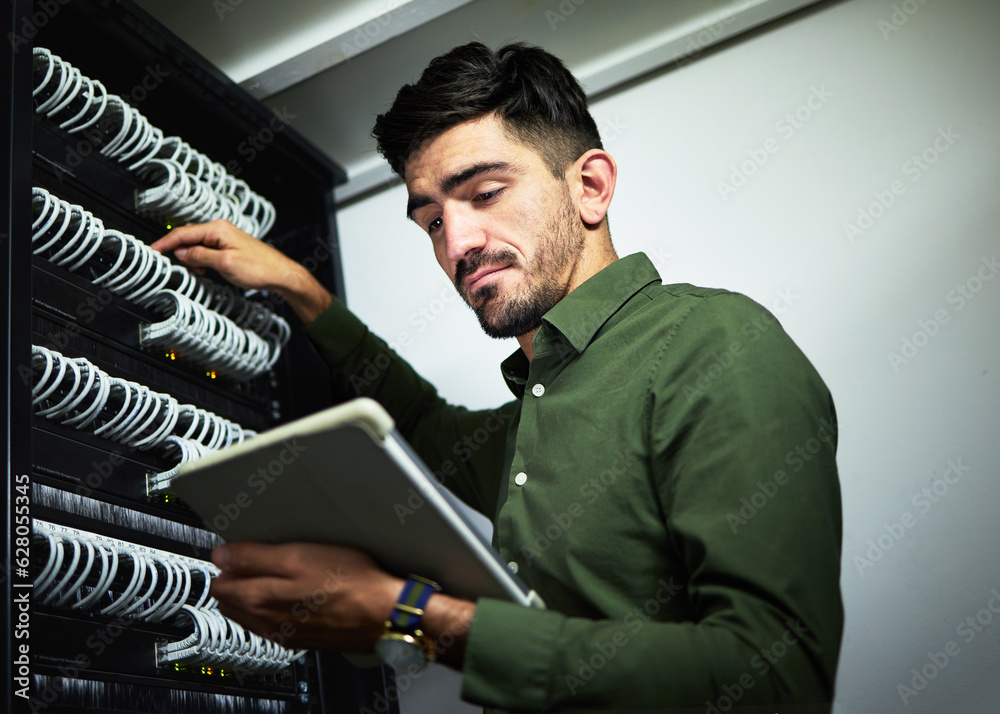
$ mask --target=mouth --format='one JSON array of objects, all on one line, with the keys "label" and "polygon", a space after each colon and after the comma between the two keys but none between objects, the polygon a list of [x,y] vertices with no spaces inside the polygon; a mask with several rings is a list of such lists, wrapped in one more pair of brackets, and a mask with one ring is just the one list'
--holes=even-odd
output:
[{"label": "mouth", "polygon": [[467,291],[471,292],[480,286],[485,284],[491,276],[495,275],[507,269],[510,265],[502,265],[500,266],[492,266],[481,268],[464,279],[464,283]]}]

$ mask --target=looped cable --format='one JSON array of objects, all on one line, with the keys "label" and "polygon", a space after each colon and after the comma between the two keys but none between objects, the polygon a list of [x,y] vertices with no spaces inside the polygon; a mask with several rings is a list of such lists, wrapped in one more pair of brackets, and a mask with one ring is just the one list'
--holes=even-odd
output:
[{"label": "looped cable", "polygon": [[[36,112],[59,122],[59,127],[73,134],[102,123],[102,136],[94,139],[100,146],[99,153],[114,159],[144,177],[159,182],[137,196],[137,209],[167,225],[225,219],[250,234],[259,238],[267,234],[274,225],[275,211],[273,204],[230,175],[225,167],[193,149],[179,138],[165,136],[162,130],[152,125],[144,115],[117,95],[109,93],[103,84],[83,75],[80,70],[45,48],[33,48],[34,99]],[[174,161],[183,179],[168,173],[147,173],[142,170],[157,160]]]},{"label": "looped cable", "polygon": [[[144,344],[168,348],[199,365],[238,380],[249,380],[272,369],[291,334],[289,323],[269,309],[238,295],[232,288],[209,282],[182,266],[172,264],[167,256],[153,250],[134,237],[104,226],[102,222],[87,210],[56,197],[43,188],[35,187],[32,193],[32,252],[72,271],[82,273],[95,284],[128,300],[158,311],[168,319],[140,327],[140,338]],[[182,188],[191,183],[175,159],[156,159],[147,163],[146,172],[163,174]],[[168,197],[172,189],[149,189],[149,202],[155,203]]]}]

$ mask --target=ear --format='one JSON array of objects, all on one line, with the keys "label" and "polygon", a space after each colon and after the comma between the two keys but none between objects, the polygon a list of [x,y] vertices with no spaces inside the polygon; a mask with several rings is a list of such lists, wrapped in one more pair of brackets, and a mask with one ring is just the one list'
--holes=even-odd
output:
[{"label": "ear", "polygon": [[576,180],[576,187],[579,194],[577,202],[581,218],[587,224],[595,226],[603,221],[609,208],[615,189],[617,173],[617,166],[612,156],[602,149],[591,149],[581,156],[573,165],[568,174]]}]

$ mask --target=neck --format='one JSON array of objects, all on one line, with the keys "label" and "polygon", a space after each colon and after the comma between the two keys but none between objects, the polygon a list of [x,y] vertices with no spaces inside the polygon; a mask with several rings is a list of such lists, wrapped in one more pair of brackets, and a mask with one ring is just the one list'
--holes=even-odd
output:
[{"label": "neck", "polygon": [[537,328],[530,332],[516,337],[517,340],[522,350],[525,354],[530,362],[534,358],[534,354],[532,342],[534,336],[537,331]]},{"label": "neck", "polygon": [[[597,250],[584,251],[571,270],[563,298],[588,279],[619,259],[609,239],[601,242],[601,248]],[[516,338],[522,350],[530,362],[534,357],[534,353],[532,341],[537,329]]]}]

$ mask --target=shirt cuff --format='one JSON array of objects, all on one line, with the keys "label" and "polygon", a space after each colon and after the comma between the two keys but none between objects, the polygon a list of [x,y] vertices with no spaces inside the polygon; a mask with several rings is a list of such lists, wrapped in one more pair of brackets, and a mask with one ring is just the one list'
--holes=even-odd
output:
[{"label": "shirt cuff", "polygon": [[463,666],[462,697],[468,701],[492,707],[529,711],[546,709],[551,698],[552,662],[565,616],[557,612],[527,607],[503,601],[482,598],[477,601],[475,614],[468,638]]}]

